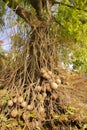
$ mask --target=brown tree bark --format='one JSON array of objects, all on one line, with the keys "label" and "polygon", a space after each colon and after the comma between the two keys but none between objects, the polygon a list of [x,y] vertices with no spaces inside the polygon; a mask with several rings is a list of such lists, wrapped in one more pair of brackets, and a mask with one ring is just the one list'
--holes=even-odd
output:
[{"label": "brown tree bark", "polygon": [[30,26],[35,28],[39,26],[42,22],[37,18],[39,17],[37,17],[30,12],[25,9],[26,8],[21,7],[18,3],[13,0],[3,0],[3,2],[7,3],[7,6],[11,8],[14,12],[26,21]]}]

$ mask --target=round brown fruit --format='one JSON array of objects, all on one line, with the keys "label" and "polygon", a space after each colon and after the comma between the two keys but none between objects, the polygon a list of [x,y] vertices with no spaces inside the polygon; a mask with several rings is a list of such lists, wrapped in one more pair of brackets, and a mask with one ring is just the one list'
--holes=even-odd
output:
[{"label": "round brown fruit", "polygon": [[15,118],[16,116],[17,118],[18,112],[17,108],[14,108],[11,112],[11,116]]},{"label": "round brown fruit", "polygon": [[42,78],[49,79],[51,78],[49,74],[46,72],[42,75],[44,77]]},{"label": "round brown fruit", "polygon": [[43,107],[39,107],[39,112],[40,114],[44,114],[45,113],[45,109]]},{"label": "round brown fruit", "polygon": [[51,76],[54,74],[50,71],[48,71],[48,74]]},{"label": "round brown fruit", "polygon": [[24,120],[28,120],[29,116],[29,115],[25,113],[24,112],[22,116]]},{"label": "round brown fruit", "polygon": [[55,90],[59,87],[58,86],[55,82],[51,82],[51,88]]},{"label": "round brown fruit", "polygon": [[27,107],[27,105],[26,101],[23,101],[21,104],[22,107],[25,108]]},{"label": "round brown fruit", "polygon": [[43,74],[47,71],[43,68],[41,68],[41,72],[40,70],[41,74]]},{"label": "round brown fruit", "polygon": [[18,103],[22,103],[24,100],[22,96],[19,96],[18,99]]},{"label": "round brown fruit", "polygon": [[14,97],[13,100],[14,103],[17,103],[17,97]]},{"label": "round brown fruit", "polygon": [[8,101],[8,106],[12,107],[13,105],[13,101],[11,100]]},{"label": "round brown fruit", "polygon": [[57,77],[56,82],[57,84],[61,84],[61,80],[58,78]]},{"label": "round brown fruit", "polygon": [[31,104],[27,106],[27,109],[31,111],[31,109],[32,111],[34,107],[33,104]]},{"label": "round brown fruit", "polygon": [[56,100],[58,96],[57,95],[56,93],[52,93],[52,99]]},{"label": "round brown fruit", "polygon": [[43,98],[46,98],[47,94],[44,92],[43,94]]},{"label": "round brown fruit", "polygon": [[35,89],[37,92],[40,92],[42,88],[40,87],[42,86],[36,86]]},{"label": "round brown fruit", "polygon": [[50,92],[51,92],[51,90],[50,85],[47,85],[46,88],[47,91]]}]

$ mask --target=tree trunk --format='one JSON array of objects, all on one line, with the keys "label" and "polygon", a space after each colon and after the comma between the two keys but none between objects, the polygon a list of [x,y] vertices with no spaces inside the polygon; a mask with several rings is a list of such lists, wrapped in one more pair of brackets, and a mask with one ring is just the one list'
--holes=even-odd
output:
[{"label": "tree trunk", "polygon": [[37,81],[38,76],[40,76],[40,69],[44,67],[49,68],[47,69],[52,70],[57,67],[58,63],[58,56],[57,43],[53,42],[55,41],[54,35],[53,37],[50,31],[51,27],[50,21],[49,23],[47,23],[43,22],[41,26],[39,26],[36,30],[35,29],[31,35],[30,39],[28,40],[29,50],[29,54],[31,63],[29,63],[28,70],[30,74],[30,78],[31,76],[32,78],[35,82],[35,78]]}]

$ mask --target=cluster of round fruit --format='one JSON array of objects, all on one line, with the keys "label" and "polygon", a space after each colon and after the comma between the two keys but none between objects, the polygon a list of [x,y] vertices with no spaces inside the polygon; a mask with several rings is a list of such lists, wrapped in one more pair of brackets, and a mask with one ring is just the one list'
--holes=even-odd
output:
[{"label": "cluster of round fruit", "polygon": [[[8,107],[13,107],[15,103],[16,104],[17,104],[21,107],[31,111],[33,109],[33,105],[32,104],[28,105],[26,101],[23,100],[25,99],[21,96],[17,97],[13,97],[15,98],[9,100],[8,103]],[[10,114],[12,117],[16,117],[18,115],[18,111],[16,106],[11,112]]]},{"label": "cluster of round fruit", "polygon": [[[37,111],[38,111],[39,114],[43,115],[45,113],[45,109],[43,105],[42,107],[39,103],[40,106],[38,107],[36,106],[38,106],[37,104],[41,101],[45,101],[48,96],[49,96],[49,91],[52,98],[53,99],[57,99],[58,95],[57,96],[56,90],[58,90],[58,87],[61,83],[61,79],[57,76],[56,76],[50,71],[43,68],[41,70],[41,76],[48,81],[48,82],[41,86],[38,85],[38,86],[33,87],[33,91],[32,96],[33,98],[34,96],[37,103],[36,105],[33,101],[32,100],[31,104],[28,104],[27,100],[26,102],[25,99],[24,100],[23,96],[18,96],[18,97],[16,96],[8,101],[8,106],[11,108],[15,106],[17,106],[11,110],[10,115],[13,117],[17,117],[18,113],[18,106],[26,110],[30,111],[35,110],[33,109],[37,107]],[[28,99],[31,100],[33,99]]]},{"label": "cluster of round fruit", "polygon": [[41,70],[41,76],[46,79],[47,79],[52,89],[57,89],[59,87],[57,86],[61,84],[61,79],[57,76],[56,76],[50,71],[43,68]]}]

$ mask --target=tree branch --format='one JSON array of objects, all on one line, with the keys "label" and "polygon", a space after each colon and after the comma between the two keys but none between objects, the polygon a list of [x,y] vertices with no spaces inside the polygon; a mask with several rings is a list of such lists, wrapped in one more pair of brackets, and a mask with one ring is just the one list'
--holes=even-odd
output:
[{"label": "tree branch", "polygon": [[7,6],[11,8],[14,12],[22,18],[32,27],[37,28],[41,23],[41,21],[34,15],[30,12],[23,8],[24,7],[19,6],[19,4],[13,0],[3,0],[3,2],[7,3]]},{"label": "tree branch", "polygon": [[75,6],[63,3],[64,2],[56,2],[53,4],[57,4],[69,7],[70,8],[80,10],[86,12],[87,12],[87,10],[84,10]]}]

